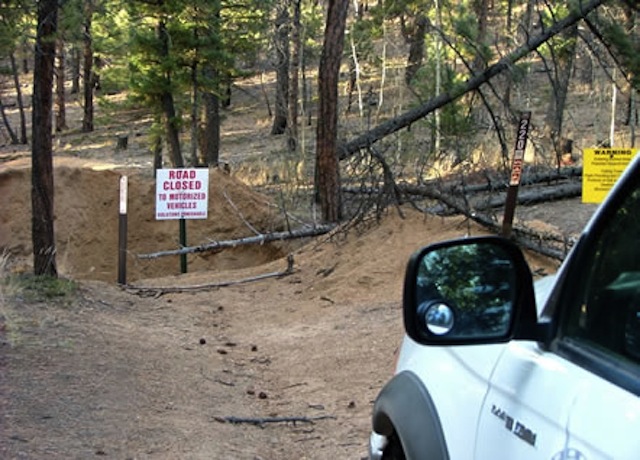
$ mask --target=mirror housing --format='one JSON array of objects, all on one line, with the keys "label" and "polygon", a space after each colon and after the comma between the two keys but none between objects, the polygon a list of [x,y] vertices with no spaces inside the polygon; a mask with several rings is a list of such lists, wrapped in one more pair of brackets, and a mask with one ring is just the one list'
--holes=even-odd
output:
[{"label": "mirror housing", "polygon": [[490,236],[467,238],[442,242],[425,247],[413,254],[409,260],[406,271],[403,298],[403,313],[406,333],[416,342],[426,345],[456,345],[506,342],[513,339],[545,340],[547,328],[538,323],[531,271],[520,249],[511,241],[502,237]]}]

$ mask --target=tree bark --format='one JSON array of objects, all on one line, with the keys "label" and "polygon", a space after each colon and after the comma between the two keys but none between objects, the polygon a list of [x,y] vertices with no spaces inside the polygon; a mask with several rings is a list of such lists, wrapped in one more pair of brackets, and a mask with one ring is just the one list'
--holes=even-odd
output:
[{"label": "tree bark", "polygon": [[321,210],[323,221],[328,222],[339,222],[342,218],[342,205],[341,201],[339,165],[337,150],[337,138],[338,92],[339,70],[343,51],[347,12],[349,4],[349,0],[329,0],[323,48],[319,68],[319,109],[317,125],[316,148],[316,190]]},{"label": "tree bark", "polygon": [[282,0],[278,6],[279,10],[275,23],[275,35],[274,39],[275,43],[276,61],[276,88],[275,115],[271,131],[271,135],[277,135],[285,133],[287,124],[289,89],[289,61],[290,57],[289,44],[289,15],[286,1]]},{"label": "tree bark", "polygon": [[56,250],[54,231],[54,190],[52,148],[52,133],[53,85],[57,24],[58,0],[39,0],[38,5],[38,15],[35,54],[33,97],[32,130],[32,237],[34,260],[34,274],[57,277]]},{"label": "tree bark", "polygon": [[291,35],[292,49],[289,72],[289,87],[288,120],[287,126],[288,134],[288,147],[290,152],[296,152],[298,148],[298,124],[299,74],[301,50],[302,45],[301,40],[301,0],[292,0],[293,6],[292,31]]},{"label": "tree bark", "polygon": [[84,8],[83,41],[83,63],[84,97],[84,110],[82,124],[82,132],[92,132],[94,129],[94,115],[93,94],[94,84],[93,59],[93,48],[91,31],[92,27],[92,23],[93,7],[92,0],[85,0]]},{"label": "tree bark", "polygon": [[[203,96],[205,109],[205,123],[203,135],[204,136],[203,143],[203,155],[208,166],[217,166],[219,162],[220,138],[220,104],[219,97],[211,91],[206,91]],[[213,79],[217,81],[218,78]]]},{"label": "tree bark", "polygon": [[66,121],[65,81],[65,52],[64,48],[65,44],[61,38],[58,38],[57,43],[57,65],[55,70],[56,94],[55,104],[56,106],[55,129],[58,132],[68,129]]},{"label": "tree bark", "polygon": [[392,119],[382,123],[352,140],[340,146],[340,159],[347,158],[356,152],[373,144],[379,140],[408,126],[439,108],[459,98],[469,92],[477,89],[492,78],[508,69],[521,59],[542,45],[552,37],[575,24],[607,0],[592,0],[588,3],[582,4],[580,9],[570,14],[563,19],[555,23],[538,35],[532,37],[523,45],[505,56],[482,72],[468,79],[465,84],[455,88],[449,93],[444,93],[411,110]]}]

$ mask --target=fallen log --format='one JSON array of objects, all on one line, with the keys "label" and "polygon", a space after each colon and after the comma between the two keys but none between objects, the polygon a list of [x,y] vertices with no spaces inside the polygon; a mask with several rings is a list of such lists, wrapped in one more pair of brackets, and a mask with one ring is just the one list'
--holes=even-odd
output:
[{"label": "fallen log", "polygon": [[[522,189],[517,197],[517,203],[523,205],[531,205],[539,203],[552,201],[571,198],[580,197],[582,193],[582,183],[569,183],[554,186],[550,186],[533,190]],[[506,192],[502,192],[497,196],[491,197],[489,200],[475,204],[474,207],[477,210],[481,210],[504,207],[506,199]]]},{"label": "fallen log", "polygon": [[185,247],[174,250],[159,251],[154,253],[142,254],[136,255],[140,259],[153,259],[164,256],[172,256],[186,254],[221,250],[246,245],[260,245],[276,241],[280,241],[318,236],[328,233],[335,228],[335,225],[321,225],[313,227],[305,227],[285,232],[277,232],[229,240],[214,241],[196,246]]},{"label": "fallen log", "polygon": [[[512,233],[512,239],[522,247],[536,252],[543,255],[557,260],[562,261],[575,241],[559,235],[552,234],[547,232],[543,233],[536,232],[530,229],[519,227],[514,227]],[[464,204],[445,194],[434,191],[432,198],[437,200],[452,209],[492,231],[497,234],[501,234],[502,228],[497,221],[490,216],[470,209]],[[560,246],[560,249],[554,246]]]},{"label": "fallen log", "polygon": [[[506,190],[508,182],[508,176],[501,177],[494,174],[486,174],[486,182],[464,184],[462,180],[453,180],[433,179],[420,184],[400,183],[396,184],[399,191],[407,195],[415,195],[419,196],[429,192],[429,190],[435,189],[445,192],[460,194],[470,194],[495,191],[502,191]],[[565,182],[568,180],[575,180],[580,178],[582,174],[582,168],[576,167],[562,169],[558,172],[557,170],[545,172],[533,172],[522,178],[521,187],[538,184],[557,184]],[[384,187],[380,186],[375,185],[371,186],[348,186],[342,187],[342,192],[350,194],[358,194],[373,195],[382,193]],[[554,185],[547,185],[551,187]]]}]

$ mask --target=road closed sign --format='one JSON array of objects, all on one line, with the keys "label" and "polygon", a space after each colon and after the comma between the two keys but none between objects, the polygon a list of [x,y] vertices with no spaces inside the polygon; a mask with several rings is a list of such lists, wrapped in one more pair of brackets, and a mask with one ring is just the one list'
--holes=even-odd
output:
[{"label": "road closed sign", "polygon": [[595,149],[583,149],[583,170],[582,199],[583,203],[601,203],[626,167],[637,152],[637,149],[625,148],[595,148]]},{"label": "road closed sign", "polygon": [[195,168],[191,169],[158,169],[156,173],[156,220],[179,219],[206,219],[208,214],[208,194],[209,170],[205,168]]}]

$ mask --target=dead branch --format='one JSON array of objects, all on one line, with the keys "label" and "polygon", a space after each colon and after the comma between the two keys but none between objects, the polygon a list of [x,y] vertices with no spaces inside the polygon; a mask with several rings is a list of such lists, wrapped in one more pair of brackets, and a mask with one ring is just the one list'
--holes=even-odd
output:
[{"label": "dead branch", "polygon": [[434,111],[456,100],[471,91],[476,90],[492,78],[512,67],[518,61],[537,49],[550,39],[575,24],[601,5],[606,0],[592,0],[585,4],[581,2],[578,8],[563,19],[546,28],[538,35],[529,37],[526,43],[503,57],[484,71],[472,76],[463,84],[448,93],[443,93],[427,102],[396,117],[382,123],[339,147],[339,156],[341,160],[347,158],[356,152],[368,147],[386,136],[398,131],[423,118]]},{"label": "dead branch", "polygon": [[159,297],[164,294],[171,293],[191,292],[218,289],[222,287],[226,287],[258,281],[271,278],[280,278],[294,273],[294,259],[293,255],[287,255],[287,268],[282,271],[267,273],[251,277],[242,278],[242,279],[195,285],[182,286],[162,287],[144,286],[126,285],[122,287],[129,292],[146,297]]},{"label": "dead branch", "polygon": [[214,417],[214,420],[222,423],[241,424],[250,424],[262,427],[269,423],[307,423],[314,424],[315,421],[327,419],[336,419],[336,417],[331,415],[321,415],[323,416],[307,417],[301,416],[279,417],[250,418],[236,417],[234,416]]},{"label": "dead branch", "polygon": [[164,256],[172,256],[184,254],[205,252],[210,251],[216,251],[246,245],[260,245],[276,241],[280,241],[318,236],[328,233],[335,228],[335,225],[320,225],[313,227],[305,227],[285,232],[279,232],[264,234],[260,234],[256,236],[239,238],[230,240],[214,241],[201,245],[181,248],[181,249],[161,251],[147,254],[140,254],[136,257],[140,259],[153,259]]},{"label": "dead branch", "polygon": [[225,198],[229,204],[234,210],[238,216],[242,221],[254,234],[259,235],[260,235],[260,232],[252,225],[245,218],[241,212],[235,204],[228,195],[225,189],[223,192],[224,199]]}]

